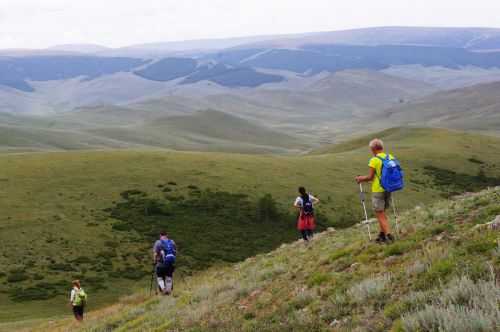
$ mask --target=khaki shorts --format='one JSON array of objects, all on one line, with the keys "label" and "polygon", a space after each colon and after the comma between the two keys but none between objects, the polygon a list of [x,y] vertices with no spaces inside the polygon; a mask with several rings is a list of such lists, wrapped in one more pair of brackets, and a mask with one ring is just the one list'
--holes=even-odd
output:
[{"label": "khaki shorts", "polygon": [[389,208],[390,207],[391,193],[385,192],[374,192],[376,193],[372,193],[372,204],[374,211],[378,212],[382,212]]}]

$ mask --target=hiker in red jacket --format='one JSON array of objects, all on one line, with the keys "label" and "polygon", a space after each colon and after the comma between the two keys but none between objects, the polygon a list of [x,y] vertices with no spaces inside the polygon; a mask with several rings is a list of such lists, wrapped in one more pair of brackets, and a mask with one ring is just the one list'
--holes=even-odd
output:
[{"label": "hiker in red jacket", "polygon": [[300,196],[297,197],[294,203],[294,207],[299,208],[299,214],[297,228],[301,233],[303,238],[306,243],[313,238],[313,232],[315,228],[314,205],[315,204],[319,203],[319,199],[318,199],[309,193],[307,193],[305,187],[299,187],[298,191],[299,191]]}]

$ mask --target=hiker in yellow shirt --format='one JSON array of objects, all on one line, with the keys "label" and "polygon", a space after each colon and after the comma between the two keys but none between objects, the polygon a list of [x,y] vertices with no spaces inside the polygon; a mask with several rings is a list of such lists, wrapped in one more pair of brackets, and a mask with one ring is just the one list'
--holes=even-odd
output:
[{"label": "hiker in yellow shirt", "polygon": [[[384,151],[384,145],[382,140],[378,139],[373,139],[369,144],[369,146],[373,155],[369,162],[369,174],[365,176],[356,176],[356,183],[368,182],[372,181],[372,203],[380,228],[380,232],[376,242],[381,243],[389,241],[394,241],[394,237],[390,233],[390,229],[388,220],[385,211],[390,205],[391,193],[385,191],[380,182],[383,162],[380,158],[384,159],[388,156]],[[389,155],[390,160],[395,158],[391,155]]]}]

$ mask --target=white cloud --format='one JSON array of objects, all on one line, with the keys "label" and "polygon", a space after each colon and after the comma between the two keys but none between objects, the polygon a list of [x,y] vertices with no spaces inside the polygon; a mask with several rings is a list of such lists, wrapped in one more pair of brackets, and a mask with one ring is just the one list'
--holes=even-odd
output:
[{"label": "white cloud", "polygon": [[457,1],[453,0],[354,0],[344,1],[322,0],[133,0],[0,0],[0,48],[38,48],[56,44],[75,43],[96,43],[114,47],[147,42],[250,35],[332,30],[361,27],[387,25],[439,26],[500,26],[500,22],[497,17],[500,10],[500,1],[494,0]]}]

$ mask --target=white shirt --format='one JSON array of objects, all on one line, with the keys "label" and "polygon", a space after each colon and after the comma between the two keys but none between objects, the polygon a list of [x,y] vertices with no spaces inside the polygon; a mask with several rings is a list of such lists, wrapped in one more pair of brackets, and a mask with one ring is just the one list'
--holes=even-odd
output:
[{"label": "white shirt", "polygon": [[71,291],[70,298],[70,302],[73,303],[74,303],[75,297],[78,291],[78,290],[75,286]]},{"label": "white shirt", "polygon": [[[294,205],[296,206],[303,207],[303,200],[301,196],[298,196],[295,201]],[[313,195],[309,194],[309,198],[312,203],[314,204],[314,200],[316,200],[316,199]]]}]

